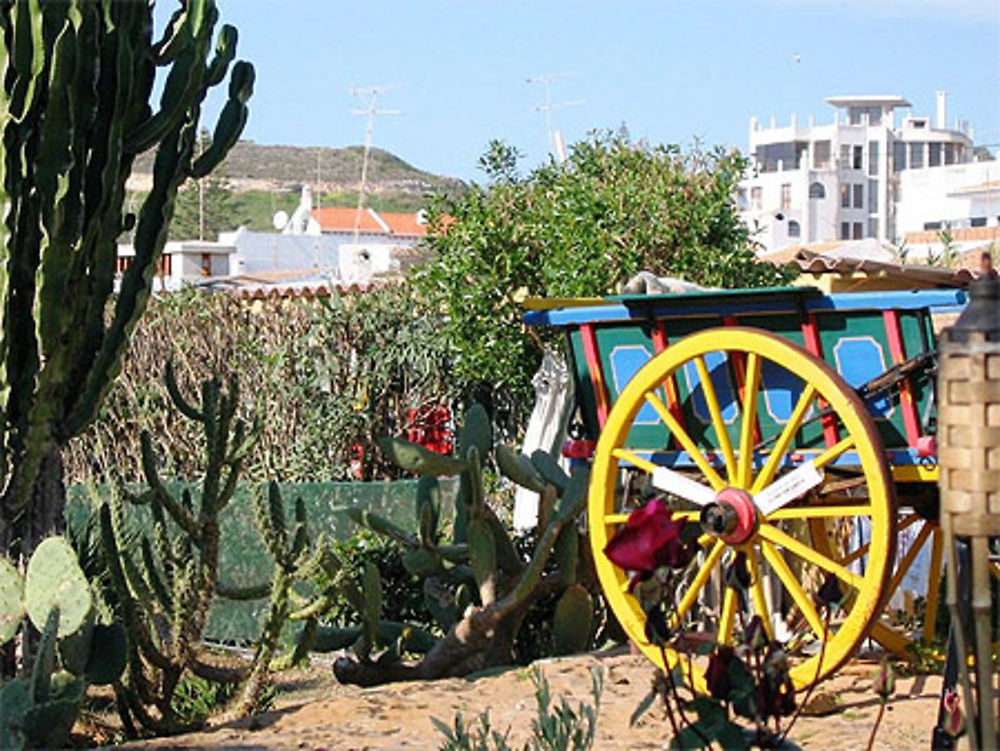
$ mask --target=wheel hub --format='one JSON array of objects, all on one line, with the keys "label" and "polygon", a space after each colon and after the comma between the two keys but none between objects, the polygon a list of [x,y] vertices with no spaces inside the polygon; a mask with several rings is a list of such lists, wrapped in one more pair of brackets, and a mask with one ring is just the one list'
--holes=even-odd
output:
[{"label": "wheel hub", "polygon": [[728,544],[737,545],[745,542],[755,533],[757,526],[757,510],[749,493],[742,489],[727,487],[720,491],[713,502],[705,505],[700,514],[700,523],[705,532],[715,535]]}]

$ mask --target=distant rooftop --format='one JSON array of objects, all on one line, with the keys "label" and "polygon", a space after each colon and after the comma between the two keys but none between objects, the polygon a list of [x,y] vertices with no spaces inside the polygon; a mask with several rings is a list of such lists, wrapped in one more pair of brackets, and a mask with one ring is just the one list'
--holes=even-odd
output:
[{"label": "distant rooftop", "polygon": [[841,96],[834,96],[824,99],[829,104],[836,107],[863,106],[898,107],[908,107],[912,106],[910,102],[901,96],[895,95],[845,95]]}]

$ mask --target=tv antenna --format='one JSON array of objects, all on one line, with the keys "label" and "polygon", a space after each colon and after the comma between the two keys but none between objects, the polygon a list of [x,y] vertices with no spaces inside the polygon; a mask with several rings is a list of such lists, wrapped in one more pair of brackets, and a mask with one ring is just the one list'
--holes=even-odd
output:
[{"label": "tv antenna", "polygon": [[565,150],[560,137],[556,139],[552,126],[552,110],[559,108],[585,105],[587,100],[583,99],[556,102],[552,101],[551,92],[552,84],[560,79],[576,75],[576,72],[568,71],[569,72],[550,73],[527,77],[525,81],[529,84],[540,84],[544,86],[545,92],[545,103],[534,107],[533,110],[537,112],[544,112],[546,120],[547,144],[551,154],[554,149],[561,161],[565,161]]},{"label": "tv antenna", "polygon": [[390,89],[396,88],[399,84],[389,84],[385,85],[376,85],[351,87],[350,91],[351,97],[367,99],[367,107],[352,109],[353,114],[367,117],[362,165],[361,181],[354,224],[353,241],[354,246],[358,244],[362,212],[366,193],[368,164],[372,142],[374,121],[377,116],[392,115],[399,115],[403,113],[398,110],[378,109],[378,102],[379,96]]}]

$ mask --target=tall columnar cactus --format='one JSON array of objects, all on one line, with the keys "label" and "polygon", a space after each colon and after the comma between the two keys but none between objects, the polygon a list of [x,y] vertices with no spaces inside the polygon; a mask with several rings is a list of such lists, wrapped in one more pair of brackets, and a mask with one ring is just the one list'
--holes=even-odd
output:
[{"label": "tall columnar cactus", "polygon": [[[243,462],[259,432],[235,417],[239,394],[234,380],[226,392],[217,378],[202,382],[200,406],[185,401],[168,365],[166,386],[177,409],[186,417],[201,424],[204,438],[205,470],[197,500],[191,488],[185,488],[179,497],[172,494],[159,476],[156,457],[148,434],[142,436],[143,464],[148,490],[137,495],[118,487],[110,503],[100,508],[101,537],[111,581],[118,595],[119,610],[128,634],[128,661],[122,681],[115,686],[119,712],[127,729],[134,731],[136,723],[161,733],[182,729],[171,702],[180,679],[188,672],[211,681],[237,682],[246,678],[249,669],[241,665],[226,665],[210,662],[199,647],[211,602],[217,591],[220,533],[219,516],[233,497]],[[135,504],[149,504],[153,528],[140,534],[130,545],[124,519],[127,506]]]},{"label": "tall columnar cactus", "polygon": [[125,636],[120,624],[98,622],[97,604],[72,548],[63,537],[50,537],[38,545],[28,563],[26,574],[23,578],[6,559],[0,558],[0,643],[13,638],[22,620],[26,615],[41,633],[30,673],[13,679],[0,687],[0,749],[18,749],[28,745],[35,747],[61,747],[65,745],[82,702],[87,684],[110,684],[119,677],[125,665]]},{"label": "tall columnar cactus", "polygon": [[[0,544],[21,540],[22,549],[29,552],[41,531],[58,525],[62,500],[61,448],[91,421],[118,371],[130,333],[144,309],[166,236],[178,187],[186,178],[204,176],[220,162],[242,132],[255,76],[251,64],[235,62],[236,29],[225,25],[214,35],[218,14],[214,0],[182,0],[160,40],[153,37],[153,1],[77,0],[4,0],[0,5],[0,183],[4,218],[0,231],[0,399],[0,534]],[[124,213],[125,185],[137,154],[155,151],[152,187],[136,216]],[[196,146],[202,104],[207,92],[228,77],[228,98],[215,127],[211,147],[198,156]],[[134,228],[135,255],[115,294],[116,242],[123,230]],[[158,107],[149,104],[157,78],[164,81]]]},{"label": "tall columnar cactus", "polygon": [[[458,439],[459,456],[443,456],[399,438],[383,441],[383,449],[403,468],[421,475],[417,503],[418,530],[415,535],[372,513],[353,508],[344,509],[353,520],[404,545],[403,563],[411,573],[423,577],[426,603],[446,634],[436,641],[412,627],[380,621],[379,570],[368,565],[357,583],[358,595],[350,599],[365,626],[354,630],[342,629],[317,645],[339,649],[354,644],[355,658],[339,658],[334,668],[339,681],[368,685],[392,680],[427,679],[460,675],[512,662],[513,642],[529,607],[542,596],[559,595],[553,626],[556,652],[583,650],[590,641],[593,604],[588,590],[577,582],[579,537],[576,521],[585,504],[588,471],[580,466],[567,475],[552,457],[541,451],[528,458],[500,445],[494,454],[501,472],[516,483],[541,493],[540,521],[531,557],[523,561],[506,529],[486,501],[481,462],[493,449],[490,423],[484,408],[474,404],[468,411]],[[439,529],[440,493],[437,477],[458,474],[459,484],[451,541],[444,543]],[[399,658],[405,652],[426,652],[415,665]],[[373,660],[375,647],[383,651]]]}]

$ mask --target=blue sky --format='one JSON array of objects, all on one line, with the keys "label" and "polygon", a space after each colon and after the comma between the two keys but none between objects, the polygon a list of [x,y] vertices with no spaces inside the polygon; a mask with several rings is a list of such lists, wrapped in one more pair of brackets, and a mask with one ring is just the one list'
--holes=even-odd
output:
[{"label": "blue sky", "polygon": [[822,99],[833,94],[898,94],[909,98],[918,114],[933,114],[935,89],[949,91],[949,119],[959,116],[972,122],[978,142],[1000,143],[1000,0],[620,0],[491,0],[218,0],[223,20],[240,28],[240,56],[256,64],[257,84],[245,137],[261,143],[342,146],[364,142],[364,118],[352,115],[351,86],[399,84],[384,94],[380,105],[403,113],[376,119],[373,142],[421,168],[466,179],[480,179],[476,161],[491,138],[502,138],[525,153],[524,167],[535,165],[548,154],[545,115],[532,109],[544,101],[544,88],[524,81],[539,74],[572,72],[552,85],[552,101],[587,100],[584,105],[554,109],[552,122],[572,141],[583,138],[590,129],[626,126],[634,137],[657,143],[702,141],[746,148],[749,116],[787,121],[791,112],[829,122],[833,110]]}]

